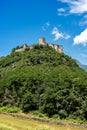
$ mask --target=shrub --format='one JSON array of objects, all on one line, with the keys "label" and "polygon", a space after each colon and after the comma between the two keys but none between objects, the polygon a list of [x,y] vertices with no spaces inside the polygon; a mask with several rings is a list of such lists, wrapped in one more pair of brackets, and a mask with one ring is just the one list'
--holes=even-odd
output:
[{"label": "shrub", "polygon": [[17,113],[21,110],[20,109],[16,107],[12,107],[7,106],[3,107],[0,107],[0,112],[4,112],[13,113]]}]

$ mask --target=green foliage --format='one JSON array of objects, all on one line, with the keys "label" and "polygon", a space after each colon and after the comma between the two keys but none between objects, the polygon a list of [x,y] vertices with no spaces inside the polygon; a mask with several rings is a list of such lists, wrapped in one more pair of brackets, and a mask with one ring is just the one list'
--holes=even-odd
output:
[{"label": "green foliage", "polygon": [[17,107],[13,107],[8,106],[4,107],[0,107],[0,112],[4,112],[13,113],[18,113],[20,110],[21,109]]},{"label": "green foliage", "polygon": [[37,116],[39,117],[43,117],[46,116],[39,111],[33,111],[32,114]]},{"label": "green foliage", "polygon": [[8,56],[0,58],[0,106],[8,106],[8,105],[21,108],[24,112],[37,111],[39,111],[39,115],[41,113],[46,114],[51,117],[56,115],[59,118],[71,118],[76,119],[77,117],[82,120],[87,120],[87,73],[78,66],[75,60],[74,60],[70,57],[62,53],[58,53],[53,49],[51,47],[47,46],[34,45],[32,50],[31,48],[31,51],[29,48],[22,52],[17,52],[13,49],[12,53]]},{"label": "green foliage", "polygon": [[33,110],[36,109],[37,104],[36,103],[34,97],[34,95],[30,92],[28,92],[24,94],[22,102],[23,106],[22,104],[22,109],[24,112],[28,112]]}]

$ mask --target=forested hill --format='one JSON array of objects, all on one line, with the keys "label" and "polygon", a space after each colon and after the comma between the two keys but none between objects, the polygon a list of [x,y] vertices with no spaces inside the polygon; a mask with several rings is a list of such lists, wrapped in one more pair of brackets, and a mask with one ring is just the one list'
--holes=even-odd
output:
[{"label": "forested hill", "polygon": [[87,118],[87,73],[78,66],[75,60],[74,60],[70,57],[62,53],[59,53],[55,51],[55,50],[48,46],[36,45],[34,45],[33,49],[26,48],[24,51],[20,52],[15,52],[15,49],[13,49],[11,54],[5,57],[1,57],[0,60],[0,106],[7,106],[7,105],[20,107],[24,112],[35,111],[35,110],[48,115],[49,116],[57,116],[60,118],[75,118],[73,119],[79,118],[82,120],[86,120]]}]

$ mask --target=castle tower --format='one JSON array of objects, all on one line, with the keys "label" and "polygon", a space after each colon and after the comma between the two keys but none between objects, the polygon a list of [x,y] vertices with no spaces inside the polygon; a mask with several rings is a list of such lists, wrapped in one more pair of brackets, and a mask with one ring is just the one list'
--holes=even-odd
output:
[{"label": "castle tower", "polygon": [[39,38],[39,45],[46,45],[45,38]]}]

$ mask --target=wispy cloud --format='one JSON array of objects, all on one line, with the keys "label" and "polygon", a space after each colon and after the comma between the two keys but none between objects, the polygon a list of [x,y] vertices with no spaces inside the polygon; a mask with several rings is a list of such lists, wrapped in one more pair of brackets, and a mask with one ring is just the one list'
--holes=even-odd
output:
[{"label": "wispy cloud", "polygon": [[66,10],[63,8],[59,8],[57,11],[61,13],[61,12],[65,12]]},{"label": "wispy cloud", "polygon": [[59,31],[57,28],[58,27],[54,27],[52,31],[52,34],[56,37],[54,39],[55,41],[61,38],[63,38],[63,34],[60,32]]},{"label": "wispy cloud", "polygon": [[50,26],[50,22],[46,22],[42,27],[42,30],[45,31],[46,31],[49,26]]},{"label": "wispy cloud", "polygon": [[87,25],[87,15],[85,15],[82,20],[81,20],[79,24],[80,26],[84,26]]},{"label": "wispy cloud", "polygon": [[86,46],[87,44],[87,27],[85,30],[78,35],[73,39],[74,43],[74,45],[83,44],[81,45]]},{"label": "wispy cloud", "polygon": [[71,36],[67,34],[64,34],[64,37],[65,39],[69,39]]},{"label": "wispy cloud", "polygon": [[87,54],[80,54],[81,57],[86,58],[87,58]]},{"label": "wispy cloud", "polygon": [[62,16],[67,16],[68,14],[67,12],[66,14],[66,9],[62,8],[58,8],[60,9],[57,9],[58,15],[60,16],[64,15]]},{"label": "wispy cloud", "polygon": [[79,25],[82,26],[83,26],[87,25],[87,20],[84,21],[83,19],[82,21],[80,21]]},{"label": "wispy cloud", "polygon": [[87,19],[87,15],[86,16],[85,14],[84,19]]},{"label": "wispy cloud", "polygon": [[69,8],[69,13],[74,14],[81,14],[87,12],[87,0],[56,0],[64,3],[67,3]]},{"label": "wispy cloud", "polygon": [[52,35],[53,34],[55,38],[54,39],[55,41],[61,38],[68,39],[70,38],[70,35],[60,32],[57,27],[54,27],[52,31]]}]

